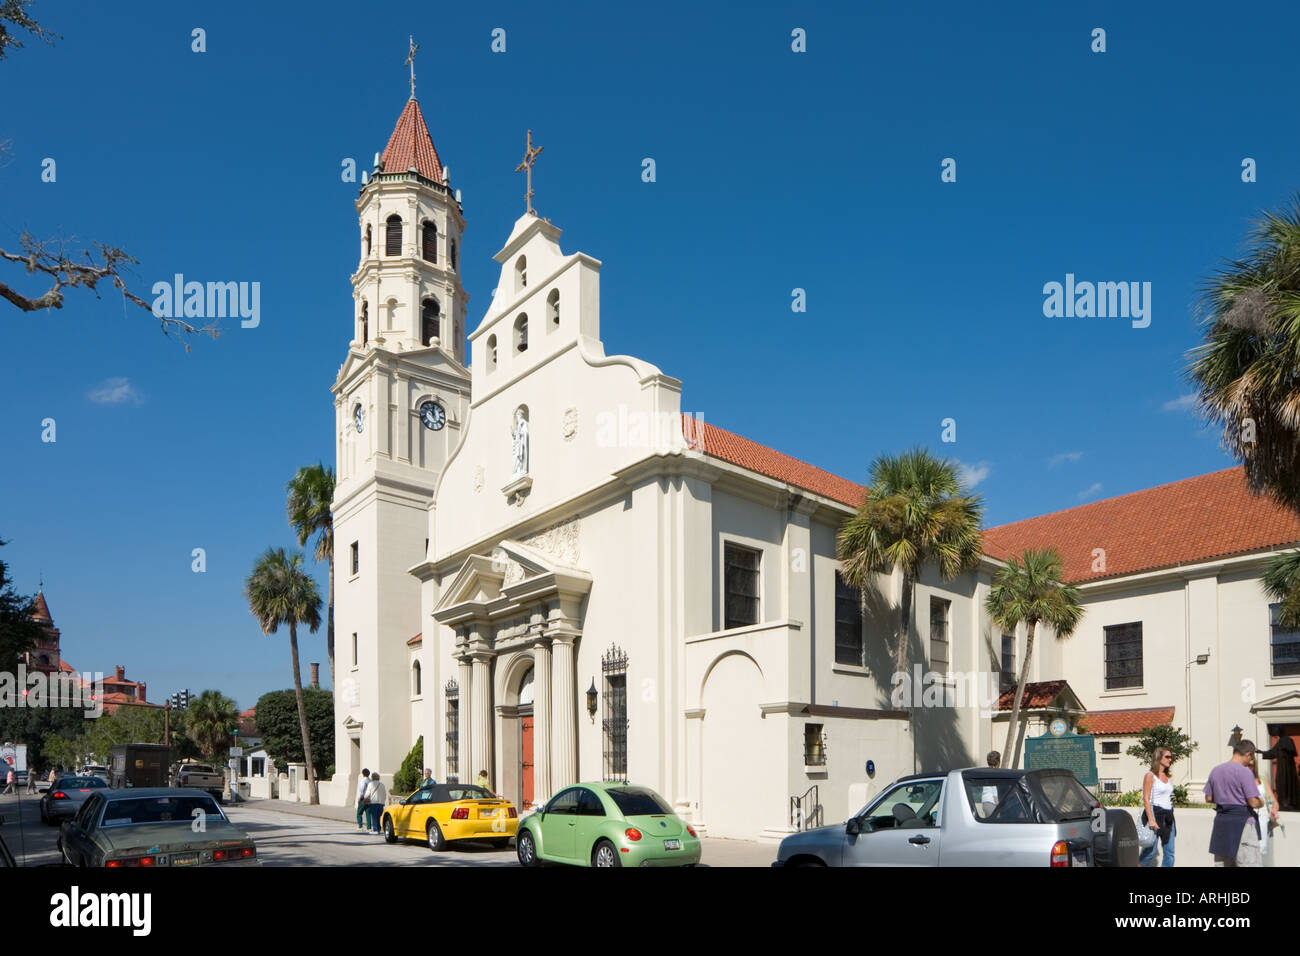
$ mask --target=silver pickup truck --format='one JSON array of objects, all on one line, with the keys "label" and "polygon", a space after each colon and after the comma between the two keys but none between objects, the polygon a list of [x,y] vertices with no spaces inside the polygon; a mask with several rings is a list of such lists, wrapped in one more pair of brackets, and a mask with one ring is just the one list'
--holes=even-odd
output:
[{"label": "silver pickup truck", "polygon": [[194,763],[182,763],[177,768],[171,782],[171,787],[187,787],[206,791],[220,802],[224,802],[224,793],[225,779],[222,773],[209,765]]},{"label": "silver pickup truck", "polygon": [[906,776],[888,786],[860,812],[845,823],[794,834],[781,841],[775,866],[1022,866],[1041,867],[1138,866],[1139,848],[1135,824],[1126,810],[1101,808],[1092,795],[1069,770],[1009,770],[979,768]]}]

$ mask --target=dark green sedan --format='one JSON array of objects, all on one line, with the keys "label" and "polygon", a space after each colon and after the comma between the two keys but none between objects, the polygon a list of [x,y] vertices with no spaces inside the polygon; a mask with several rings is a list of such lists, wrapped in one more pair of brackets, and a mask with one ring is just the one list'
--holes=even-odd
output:
[{"label": "dark green sedan", "polygon": [[202,790],[181,788],[136,788],[98,791],[90,796],[73,819],[63,825],[57,845],[68,864],[85,867],[170,867],[215,865],[236,866],[260,865],[253,839],[226,817],[214,799]]},{"label": "dark green sedan", "polygon": [[583,783],[562,790],[541,809],[520,821],[516,836],[517,855],[522,866],[535,866],[545,862],[601,867],[638,866],[693,866],[700,862],[701,844],[693,828],[678,817],[660,795],[648,788],[620,783]]}]

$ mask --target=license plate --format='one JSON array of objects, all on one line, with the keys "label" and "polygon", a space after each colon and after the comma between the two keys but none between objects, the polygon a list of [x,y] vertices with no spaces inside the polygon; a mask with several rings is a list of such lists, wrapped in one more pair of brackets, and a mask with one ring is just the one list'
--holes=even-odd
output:
[{"label": "license plate", "polygon": [[498,816],[499,810],[495,809],[488,810],[480,810],[479,815],[481,819],[492,819]]},{"label": "license plate", "polygon": [[190,854],[179,854],[171,856],[171,866],[177,866],[194,865],[198,863],[198,856],[195,852]]},{"label": "license plate", "polygon": [[681,849],[681,843],[679,839],[664,839],[664,850],[677,850]]}]

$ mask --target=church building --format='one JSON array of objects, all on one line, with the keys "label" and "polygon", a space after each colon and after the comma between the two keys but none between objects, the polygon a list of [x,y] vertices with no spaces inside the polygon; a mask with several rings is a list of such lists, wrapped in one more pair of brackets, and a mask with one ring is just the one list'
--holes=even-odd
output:
[{"label": "church building", "polygon": [[[466,219],[413,92],[357,199],[359,263],[353,277],[353,336],[333,387],[338,465],[335,501],[336,775],[320,787],[323,802],[349,804],[362,767],[390,778],[418,739],[435,778],[469,781],[485,770],[494,789],[526,810],[579,780],[623,780],[655,788],[694,826],[711,836],[773,839],[809,822],[842,820],[883,784],[915,769],[968,766],[1002,743],[1007,717],[997,681],[1014,675],[1025,635],[997,633],[983,606],[993,576],[1016,547],[1065,535],[1092,542],[1072,520],[992,529],[980,568],[945,583],[930,569],[916,583],[912,659],[947,681],[962,675],[994,675],[993,697],[942,707],[897,708],[891,650],[902,579],[886,575],[861,593],[840,579],[835,535],[863,498],[863,487],[682,412],[682,383],[641,358],[607,354],[601,332],[600,260],[561,246],[561,228],[527,207],[493,256],[501,269],[494,296],[471,327],[459,269]],[[1268,533],[1239,547],[1257,559],[1227,562],[1237,530],[1171,562],[1196,562],[1196,581],[1174,572],[1168,599],[1152,598],[1165,554],[1157,527],[1142,559],[1120,566],[1131,585],[1092,573],[1085,630],[1066,645],[1040,633],[1027,706],[1037,729],[1059,716],[1076,729],[1090,708],[1111,712],[1099,726],[1131,734],[1146,710],[1180,724],[1197,699],[1197,728],[1209,735],[1238,721],[1257,734],[1300,732],[1300,678],[1290,663],[1300,643],[1274,627],[1270,652],[1269,605],[1258,584],[1262,557],[1300,539],[1300,526],[1275,519]],[[1149,682],[1108,655],[1142,655],[1142,614],[1214,611],[1208,583],[1232,576],[1218,613],[1251,613],[1250,625],[1149,624]],[[1238,633],[1260,644],[1248,657],[1272,710],[1266,727],[1231,685],[1241,670],[1225,667]],[[1216,666],[1200,671],[1186,660],[1204,644]],[[1197,775],[1220,753],[1206,745]],[[1171,513],[1142,502],[1157,524]]]}]

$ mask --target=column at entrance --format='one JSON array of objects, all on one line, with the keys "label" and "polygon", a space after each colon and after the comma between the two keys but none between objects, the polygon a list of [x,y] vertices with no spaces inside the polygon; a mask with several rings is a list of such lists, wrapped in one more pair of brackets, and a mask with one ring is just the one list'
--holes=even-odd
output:
[{"label": "column at entrance", "polygon": [[472,661],[468,658],[459,658],[457,666],[458,674],[457,678],[459,691],[457,741],[457,781],[463,783],[473,782],[474,774],[479,768],[470,769],[468,765],[471,760],[471,721],[470,716],[474,695]]},{"label": "column at entrance", "polygon": [[477,653],[472,655],[473,692],[471,697],[472,719],[472,764],[462,776],[464,781],[473,781],[480,770],[492,770],[490,739],[491,721],[491,654]]},{"label": "column at entrance", "polygon": [[574,690],[574,636],[565,634],[555,636],[552,644],[553,664],[552,755],[552,784],[556,790],[577,782],[575,695]]},{"label": "column at entrance", "polygon": [[534,726],[533,749],[534,777],[534,801],[539,804],[549,799],[553,794],[551,783],[551,751],[552,663],[549,642],[542,641],[534,645],[533,651],[534,671]]}]

